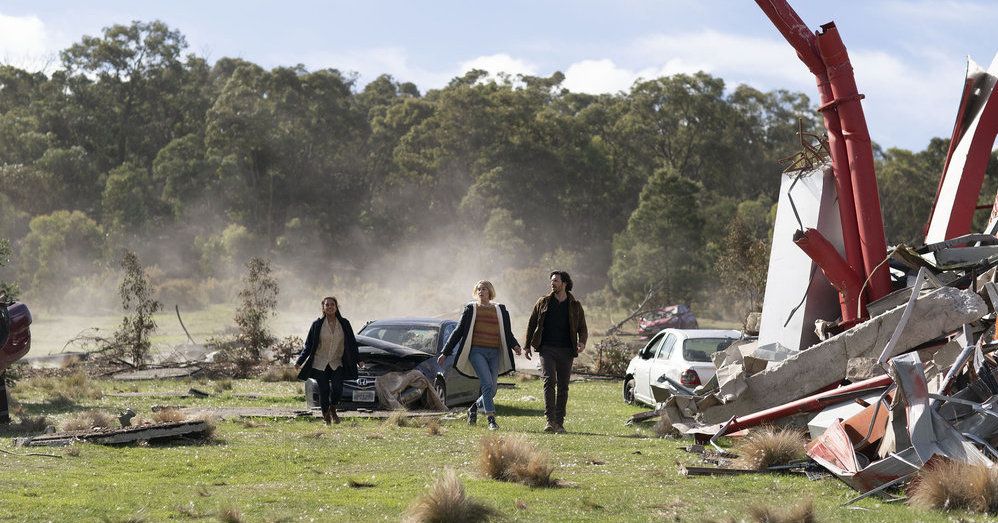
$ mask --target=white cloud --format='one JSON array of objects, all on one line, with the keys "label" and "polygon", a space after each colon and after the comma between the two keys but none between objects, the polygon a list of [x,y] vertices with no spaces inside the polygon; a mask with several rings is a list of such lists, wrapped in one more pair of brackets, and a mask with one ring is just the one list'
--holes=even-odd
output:
[{"label": "white cloud", "polygon": [[44,24],[40,19],[34,16],[11,16],[0,13],[0,62],[32,70],[45,69],[53,65],[57,53],[56,48],[52,46]]},{"label": "white cloud", "polygon": [[564,87],[572,91],[592,94],[613,93],[628,90],[635,79],[636,73],[626,69],[618,67],[612,60],[606,59],[586,60],[572,64],[565,71]]},{"label": "white cloud", "polygon": [[460,64],[458,74],[462,74],[474,69],[479,69],[484,70],[494,76],[500,73],[506,73],[512,75],[535,75],[537,70],[534,65],[526,61],[515,58],[503,53],[477,57]]},{"label": "white cloud", "polygon": [[294,56],[276,55],[271,57],[271,62],[275,65],[283,65],[301,63],[311,70],[326,68],[334,68],[344,72],[356,72],[360,77],[361,86],[383,74],[390,75],[399,81],[413,82],[422,89],[443,86],[455,75],[430,71],[413,65],[405,49],[398,47],[377,47],[336,53],[315,53]]}]

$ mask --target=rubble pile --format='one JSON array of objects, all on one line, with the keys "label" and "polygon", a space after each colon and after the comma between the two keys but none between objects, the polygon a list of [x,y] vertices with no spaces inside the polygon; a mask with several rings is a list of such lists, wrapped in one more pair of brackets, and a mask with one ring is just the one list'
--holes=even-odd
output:
[{"label": "rubble pile", "polygon": [[995,331],[998,303],[998,198],[983,233],[970,234],[986,168],[998,131],[998,56],[987,71],[969,60],[963,94],[937,193],[925,229],[925,245],[887,248],[869,137],[848,55],[833,22],[812,33],[785,0],[757,2],[816,78],[827,137],[817,148],[805,146],[782,180],[774,228],[768,276],[758,338],[739,342],[715,355],[716,378],[692,391],[669,388],[665,381],[652,385],[661,415],[667,415],[677,429],[703,443],[762,424],[806,424],[811,438],[805,449],[809,458],[866,496],[905,482],[930,463],[943,460],[994,467],[998,461],[998,370]]}]

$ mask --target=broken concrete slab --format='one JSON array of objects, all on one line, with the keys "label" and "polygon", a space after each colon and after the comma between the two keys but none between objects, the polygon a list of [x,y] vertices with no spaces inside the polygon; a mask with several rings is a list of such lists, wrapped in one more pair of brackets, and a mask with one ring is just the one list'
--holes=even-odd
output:
[{"label": "broken concrete slab", "polygon": [[[906,307],[900,306],[796,354],[746,379],[747,388],[736,401],[702,411],[702,422],[710,424],[725,421],[733,416],[755,412],[796,400],[840,381],[849,373],[849,360],[856,358],[876,358],[888,343]],[[944,287],[918,298],[914,303],[907,328],[900,334],[891,357],[958,329],[964,324],[978,319],[988,312],[983,300],[973,291]]]}]

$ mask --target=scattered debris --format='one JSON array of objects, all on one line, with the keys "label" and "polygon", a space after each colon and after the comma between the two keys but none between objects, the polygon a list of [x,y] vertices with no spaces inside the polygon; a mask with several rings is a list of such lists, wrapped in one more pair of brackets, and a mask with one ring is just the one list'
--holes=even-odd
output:
[{"label": "scattered debris", "polygon": [[212,428],[211,424],[205,420],[186,421],[129,427],[118,429],[94,429],[70,431],[23,438],[14,438],[15,446],[66,446],[78,441],[110,445],[159,440],[181,437],[194,437],[211,432]]}]

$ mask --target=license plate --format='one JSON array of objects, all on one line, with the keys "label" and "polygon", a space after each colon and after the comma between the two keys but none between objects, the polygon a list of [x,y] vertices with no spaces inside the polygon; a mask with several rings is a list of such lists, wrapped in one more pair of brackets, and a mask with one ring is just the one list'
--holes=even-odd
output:
[{"label": "license plate", "polygon": [[371,402],[375,401],[375,391],[352,391],[352,400],[355,402]]}]

